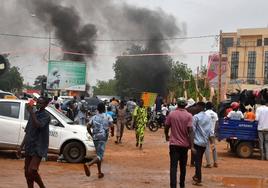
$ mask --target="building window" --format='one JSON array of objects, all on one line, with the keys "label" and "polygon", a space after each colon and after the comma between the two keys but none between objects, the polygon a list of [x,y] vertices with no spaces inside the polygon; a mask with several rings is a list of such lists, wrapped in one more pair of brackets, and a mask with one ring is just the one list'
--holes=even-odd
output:
[{"label": "building window", "polygon": [[231,79],[236,79],[238,78],[238,74],[239,58],[239,52],[232,52],[231,61]]},{"label": "building window", "polygon": [[262,39],[257,39],[257,46],[262,46]]},{"label": "building window", "polygon": [[231,38],[224,38],[222,39],[223,43],[222,41],[222,47],[223,51],[222,52],[223,54],[227,54],[228,50],[229,47],[233,47],[233,43],[234,41],[233,40],[235,39]]},{"label": "building window", "polygon": [[264,38],[264,45],[268,45],[268,38]]},{"label": "building window", "polygon": [[247,79],[249,84],[255,84],[255,78],[256,62],[256,52],[254,51],[249,51],[248,54],[248,68]]},{"label": "building window", "polygon": [[237,38],[236,45],[239,46],[240,46],[240,38]]},{"label": "building window", "polygon": [[265,51],[265,55],[264,68],[264,84],[268,84],[268,51]]}]

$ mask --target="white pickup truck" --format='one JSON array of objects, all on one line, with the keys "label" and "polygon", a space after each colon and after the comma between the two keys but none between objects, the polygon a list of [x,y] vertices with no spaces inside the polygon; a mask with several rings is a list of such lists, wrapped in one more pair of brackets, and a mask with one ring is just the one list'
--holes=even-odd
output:
[{"label": "white pickup truck", "polygon": [[[92,138],[87,131],[86,126],[80,125],[74,125],[73,121],[68,118],[62,113],[56,110],[54,107],[48,106],[45,110],[50,114],[51,118],[49,130],[49,153],[59,154],[63,154],[65,160],[71,163],[77,163],[82,161],[86,158],[93,158],[95,155],[95,149],[94,144]],[[10,150],[14,150],[18,148],[22,141],[24,137],[25,133],[24,131],[29,117],[29,113],[26,109],[26,103],[29,102],[25,100],[7,99],[0,99],[0,149]]]}]

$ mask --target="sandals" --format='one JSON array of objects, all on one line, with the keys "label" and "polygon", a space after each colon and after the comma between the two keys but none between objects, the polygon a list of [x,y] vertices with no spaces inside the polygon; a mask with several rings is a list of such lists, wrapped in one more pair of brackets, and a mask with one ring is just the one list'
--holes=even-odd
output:
[{"label": "sandals", "polygon": [[194,181],[192,184],[196,186],[202,186],[202,184],[203,183],[199,182]]},{"label": "sandals", "polygon": [[85,164],[84,165],[84,169],[85,175],[89,177],[91,175],[89,167]]},{"label": "sandals", "polygon": [[191,184],[198,186],[202,186],[202,184],[200,180],[197,180],[199,179],[195,176],[193,176],[192,179],[193,179],[193,183]]},{"label": "sandals", "polygon": [[[85,175],[89,177],[91,175],[89,167],[85,164],[84,163],[84,167],[83,165],[84,169]],[[98,176],[99,180],[100,179],[104,177],[104,173],[99,173]]]}]

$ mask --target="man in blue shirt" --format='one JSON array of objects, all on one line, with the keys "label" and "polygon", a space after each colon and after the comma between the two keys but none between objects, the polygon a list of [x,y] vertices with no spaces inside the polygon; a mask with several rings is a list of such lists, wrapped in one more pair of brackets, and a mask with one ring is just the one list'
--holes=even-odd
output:
[{"label": "man in blue shirt", "polygon": [[98,170],[98,178],[102,178],[105,176],[104,175],[101,170],[101,164],[103,159],[106,143],[108,138],[107,133],[107,129],[112,126],[113,121],[111,117],[105,114],[105,107],[104,103],[99,103],[97,108],[98,112],[90,121],[87,129],[90,135],[92,136],[97,156],[92,159],[93,160],[88,163],[84,163],[84,169],[86,176],[90,176],[90,168],[93,164],[97,164]]},{"label": "man in blue shirt", "polygon": [[45,188],[44,184],[38,172],[39,167],[42,157],[47,157],[48,148],[49,142],[49,129],[50,115],[45,110],[45,108],[48,104],[48,99],[43,97],[39,97],[37,101],[36,107],[37,111],[34,112],[33,108],[30,104],[26,104],[27,106],[27,110],[30,115],[25,131],[25,135],[22,143],[17,152],[19,157],[21,156],[21,151],[24,147],[25,151],[25,175],[27,182],[29,188],[34,188],[34,181],[38,184],[40,188]]},{"label": "man in blue shirt", "polygon": [[201,185],[202,179],[201,166],[202,168],[202,161],[203,155],[206,149],[207,144],[210,140],[211,144],[212,142],[211,146],[213,149],[214,145],[213,133],[211,129],[212,125],[212,123],[211,119],[205,112],[205,103],[203,102],[198,102],[196,105],[198,112],[197,114],[193,116],[193,134],[191,139],[193,144],[194,144],[194,153],[195,171],[195,175],[193,176],[194,184],[195,185]]}]

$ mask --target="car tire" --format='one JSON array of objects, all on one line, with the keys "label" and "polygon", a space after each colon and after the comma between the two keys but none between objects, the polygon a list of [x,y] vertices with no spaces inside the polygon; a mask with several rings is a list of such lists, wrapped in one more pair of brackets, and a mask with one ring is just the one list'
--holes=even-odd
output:
[{"label": "car tire", "polygon": [[248,158],[252,156],[253,152],[253,147],[252,143],[248,142],[240,142],[236,148],[236,152],[239,157],[244,158]]},{"label": "car tire", "polygon": [[65,145],[63,149],[63,154],[64,158],[67,162],[74,163],[78,163],[83,161],[85,156],[85,152],[86,152],[84,147],[82,143],[73,141],[75,142],[71,142]]}]

